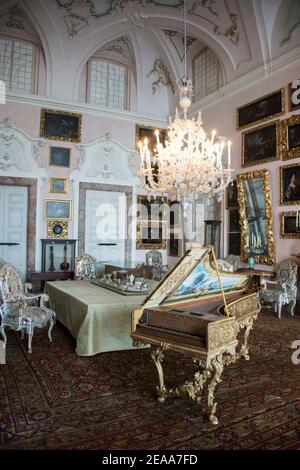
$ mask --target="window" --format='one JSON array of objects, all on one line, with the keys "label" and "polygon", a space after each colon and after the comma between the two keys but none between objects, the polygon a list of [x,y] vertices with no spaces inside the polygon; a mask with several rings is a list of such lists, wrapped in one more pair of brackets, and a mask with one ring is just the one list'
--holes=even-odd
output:
[{"label": "window", "polygon": [[0,80],[4,81],[6,85],[6,89],[8,90],[20,92],[26,94],[30,94],[32,91],[32,81],[33,55],[34,49],[32,45],[28,43],[20,41],[0,38]]},{"label": "window", "polygon": [[121,64],[117,63],[93,59],[89,64],[90,69],[89,72],[89,101],[95,104],[99,104],[106,107],[116,109],[126,109],[127,105],[127,83],[128,71],[127,67]]},{"label": "window", "polygon": [[194,60],[193,65],[193,77],[195,96],[195,100],[198,100],[208,95],[216,90],[221,86],[221,82],[222,76],[220,65],[217,58],[211,50],[207,49],[199,54]]}]

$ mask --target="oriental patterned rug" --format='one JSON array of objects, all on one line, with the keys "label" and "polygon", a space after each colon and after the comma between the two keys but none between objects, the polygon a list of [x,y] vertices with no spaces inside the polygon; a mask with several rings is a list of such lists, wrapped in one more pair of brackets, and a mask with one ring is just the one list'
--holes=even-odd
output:
[{"label": "oriental patterned rug", "polygon": [[[211,425],[204,414],[204,408],[189,400],[170,398],[163,404],[158,403],[155,393],[157,374],[147,349],[99,354],[93,357],[77,357],[74,351],[75,343],[69,333],[58,323],[53,332],[54,341],[50,345],[45,331],[36,330],[33,340],[33,354],[27,354],[27,341],[22,341],[17,333],[8,332],[7,365],[0,366],[0,449],[107,449],[111,450],[136,449],[152,450],[167,449],[197,450],[204,449],[300,449],[300,365],[292,365],[292,341],[300,340],[300,315],[293,318],[286,314],[280,320],[272,313],[261,313],[250,338],[251,348],[251,360],[239,362],[225,368],[222,381],[217,388],[216,395],[218,403],[217,414],[221,423],[217,426]],[[174,354],[168,354],[165,361],[166,380],[169,385],[183,380],[184,376],[193,370],[188,361]]]}]

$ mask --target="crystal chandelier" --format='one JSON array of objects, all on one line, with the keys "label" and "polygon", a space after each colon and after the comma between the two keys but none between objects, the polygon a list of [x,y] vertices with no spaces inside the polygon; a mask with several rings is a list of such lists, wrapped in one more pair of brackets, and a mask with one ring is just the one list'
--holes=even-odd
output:
[{"label": "crystal chandelier", "polygon": [[[196,198],[202,194],[213,195],[222,193],[231,180],[231,144],[229,140],[226,146],[223,138],[217,139],[215,130],[209,137],[205,132],[200,111],[196,120],[187,118],[187,111],[191,104],[193,92],[192,82],[187,78],[186,69],[186,55],[187,51],[186,32],[186,0],[184,0],[184,75],[179,84],[179,104],[181,111],[176,108],[175,120],[169,119],[169,123],[166,140],[164,144],[159,140],[159,130],[155,131],[157,141],[153,156],[150,152],[147,139],[139,143],[141,162],[140,174],[143,186],[148,191],[153,191],[169,195],[172,199],[185,200]],[[227,147],[227,159],[224,151]]]}]

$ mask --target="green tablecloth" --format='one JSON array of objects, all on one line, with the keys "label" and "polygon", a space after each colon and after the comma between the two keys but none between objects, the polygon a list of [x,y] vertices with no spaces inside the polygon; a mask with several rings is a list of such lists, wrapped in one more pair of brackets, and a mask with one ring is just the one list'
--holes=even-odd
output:
[{"label": "green tablecloth", "polygon": [[57,319],[68,329],[77,342],[76,349],[76,353],[81,356],[90,356],[102,352],[132,349],[132,341],[130,337],[131,329],[131,315],[132,311],[140,306],[145,298],[145,295],[131,296],[125,296],[95,285],[88,281],[54,281],[46,283],[45,291],[49,296],[50,307],[56,312]]}]

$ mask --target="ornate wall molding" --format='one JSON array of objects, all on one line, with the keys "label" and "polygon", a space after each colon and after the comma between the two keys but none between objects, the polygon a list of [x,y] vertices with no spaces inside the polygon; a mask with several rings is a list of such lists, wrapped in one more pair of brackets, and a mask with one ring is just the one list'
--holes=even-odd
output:
[{"label": "ornate wall molding", "polygon": [[76,180],[81,178],[96,181],[110,182],[120,184],[121,183],[133,186],[139,185],[138,170],[138,165],[139,161],[136,152],[127,149],[120,144],[107,133],[104,137],[97,139],[90,143],[77,145],[80,155],[75,169],[69,174],[69,180],[73,185]]},{"label": "ornate wall molding", "polygon": [[160,86],[162,86],[171,87],[173,94],[174,92],[174,84],[171,78],[169,69],[167,67],[164,63],[161,58],[155,58],[152,69],[150,71],[147,75],[147,79],[150,75],[154,74],[158,78],[152,82],[152,93],[155,94],[157,90],[159,90]]},{"label": "ornate wall molding", "polygon": [[25,132],[17,127],[9,118],[5,118],[0,124],[0,171],[7,174],[11,168],[15,174],[15,170],[25,173],[35,172],[38,168],[43,168],[43,164],[41,152],[42,147],[45,145],[45,141],[29,137]]}]

